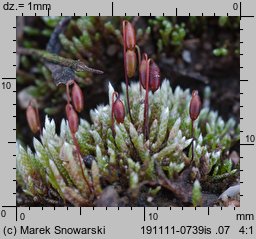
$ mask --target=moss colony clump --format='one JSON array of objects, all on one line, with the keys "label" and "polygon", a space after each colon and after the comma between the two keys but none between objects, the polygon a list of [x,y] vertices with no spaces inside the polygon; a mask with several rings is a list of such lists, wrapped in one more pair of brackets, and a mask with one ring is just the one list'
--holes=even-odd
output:
[{"label": "moss colony clump", "polygon": [[[233,118],[224,121],[217,111],[210,110],[210,102],[211,92],[210,87],[206,86],[199,94],[203,98],[201,112],[199,103],[195,107],[198,111],[192,120],[190,112],[190,107],[192,95],[190,89],[184,90],[178,86],[173,88],[168,79],[164,79],[160,85],[156,84],[154,90],[148,91],[149,78],[159,77],[159,70],[151,58],[148,62],[148,67],[157,69],[153,73],[145,66],[146,72],[139,68],[140,73],[145,73],[147,84],[143,79],[143,74],[128,85],[122,83],[122,93],[118,94],[109,82],[108,87],[108,104],[98,105],[96,109],[90,109],[90,119],[78,119],[73,107],[80,112],[84,106],[82,102],[82,92],[76,83],[73,87],[77,91],[70,100],[69,87],[74,81],[67,83],[67,97],[50,98],[63,110],[65,106],[59,103],[67,99],[67,120],[62,119],[60,125],[55,120],[54,113],[49,116],[45,116],[45,122],[37,123],[39,116],[38,112],[35,108],[36,103],[30,103],[29,108],[34,120],[28,115],[28,120],[35,132],[40,131],[40,136],[33,138],[33,144],[27,146],[20,140],[17,144],[17,201],[18,205],[83,206],[219,206],[239,205],[239,158],[233,147],[239,143],[240,128]],[[70,22],[66,35],[77,27],[83,34],[79,41],[74,35],[71,41],[66,38],[64,31],[59,33],[57,42],[64,51],[61,55],[67,59],[81,59],[91,57],[91,62],[95,63],[94,54],[100,59],[98,49],[93,47],[92,41],[102,47],[97,39],[88,40],[89,35],[84,35],[87,30],[91,32],[96,31],[93,25],[102,27],[102,20],[87,18],[79,18]],[[169,42],[177,46],[176,51],[179,51],[185,35],[184,25],[169,26],[166,18],[153,18],[149,20],[149,25],[155,28],[163,28],[157,41],[158,51],[162,52],[164,47],[170,47]],[[92,77],[91,72],[77,73],[73,63],[69,66],[69,60],[63,63],[63,59],[52,60],[47,56],[41,57],[38,51],[30,49],[42,62],[49,70],[54,64],[62,69],[65,67],[77,76],[73,79],[80,83],[83,77]],[[60,91],[52,82],[53,75],[43,65],[42,70],[49,84],[37,82],[34,88],[34,98],[38,100],[38,94],[43,95],[38,90],[47,85],[55,95]],[[112,23],[106,22],[104,27],[111,38],[122,37],[120,31],[114,29]],[[134,66],[128,62],[124,62],[127,75],[134,75]],[[135,45],[128,47],[132,40],[124,45],[124,52],[133,51],[139,54]],[[30,55],[29,50],[19,49],[20,54]],[[147,55],[143,54],[142,62],[148,60]],[[146,28],[147,38],[151,28]],[[39,99],[39,108],[43,105]],[[127,36],[132,32],[126,31]],[[141,33],[137,33],[142,40]],[[103,77],[109,78],[105,73]],[[22,56],[24,62],[26,56]]]},{"label": "moss colony clump", "polygon": [[[82,119],[76,136],[78,140],[82,155],[76,155],[76,151],[67,122],[63,120],[61,124],[60,136],[56,134],[56,127],[54,121],[46,117],[45,124],[40,140],[34,139],[35,153],[18,145],[17,168],[17,180],[25,192],[40,201],[70,203],[77,206],[91,206],[101,204],[101,194],[112,185],[111,194],[107,197],[118,197],[114,194],[124,195],[115,202],[115,206],[122,205],[138,205],[138,198],[143,190],[148,196],[157,194],[163,189],[170,191],[170,206],[174,197],[184,203],[204,206],[205,202],[202,193],[219,192],[226,188],[235,180],[238,173],[238,165],[234,165],[229,155],[229,149],[239,138],[239,128],[235,127],[235,122],[231,119],[226,123],[214,112],[207,107],[203,108],[198,119],[195,123],[194,159],[192,163],[190,147],[192,141],[190,128],[191,122],[189,115],[189,104],[191,97],[189,90],[183,91],[178,87],[173,91],[168,80],[164,80],[159,91],[149,95],[150,123],[150,133],[149,140],[144,141],[143,131],[144,93],[140,94],[139,83],[132,83],[130,89],[131,112],[134,121],[133,125],[127,116],[123,124],[115,124],[115,137],[111,129],[111,100],[113,89],[110,84],[109,89],[110,105],[100,106],[91,111],[92,124]],[[83,164],[83,171],[92,188],[93,192],[83,179],[78,157],[83,157],[83,161],[90,161],[88,169]],[[106,204],[111,199],[106,199]]]}]

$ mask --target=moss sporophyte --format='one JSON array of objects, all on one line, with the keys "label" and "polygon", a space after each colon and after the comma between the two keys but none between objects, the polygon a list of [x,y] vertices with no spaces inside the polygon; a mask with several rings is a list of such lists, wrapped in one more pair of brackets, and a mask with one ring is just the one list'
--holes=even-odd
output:
[{"label": "moss sporophyte", "polygon": [[[39,116],[38,108],[35,106],[33,106],[33,103],[30,101],[28,106],[26,110],[26,117],[30,128],[33,133],[35,134],[40,131],[41,131],[40,121]],[[36,105],[36,101],[34,101],[34,105],[35,103]]]},{"label": "moss sporophyte", "polygon": [[[230,149],[239,139],[239,127],[234,120],[230,119],[226,122],[206,105],[202,105],[198,91],[183,90],[179,87],[172,88],[169,80],[165,79],[160,83],[160,70],[156,62],[143,53],[141,57],[139,48],[136,44],[136,37],[134,27],[129,21],[125,20],[122,26],[123,54],[125,78],[121,93],[117,93],[109,82],[108,90],[109,104],[101,105],[90,111],[91,123],[78,116],[87,107],[84,103],[84,94],[78,84],[74,72],[78,70],[70,65],[50,60],[46,57],[41,58],[49,68],[53,70],[53,65],[64,74],[62,70],[66,70],[68,76],[64,75],[65,80],[54,81],[57,85],[61,83],[66,84],[66,116],[67,120],[63,119],[60,126],[60,134],[56,133],[55,121],[46,116],[44,126],[39,138],[34,138],[33,145],[33,151],[28,147],[23,147],[21,143],[17,143],[17,183],[28,196],[33,200],[43,204],[47,203],[53,205],[96,206],[100,205],[123,206],[141,205],[139,201],[144,199],[144,204],[147,204],[147,197],[155,191],[154,198],[157,194],[166,195],[171,202],[178,201],[177,205],[200,206],[209,205],[208,195],[223,191],[236,182],[239,171],[239,164],[233,164],[230,155]],[[34,105],[30,104],[27,110],[27,121],[33,133],[37,133],[41,127],[37,110]],[[64,19],[57,26],[54,32],[60,34],[68,20]],[[139,72],[139,80],[129,82],[128,78],[135,77],[136,68]],[[61,45],[57,39],[54,44]],[[207,98],[210,93],[207,87]]]}]

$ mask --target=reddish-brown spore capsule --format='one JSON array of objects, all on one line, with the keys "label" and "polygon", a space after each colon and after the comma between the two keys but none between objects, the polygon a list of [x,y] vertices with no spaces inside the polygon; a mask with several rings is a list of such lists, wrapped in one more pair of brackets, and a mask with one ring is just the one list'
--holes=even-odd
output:
[{"label": "reddish-brown spore capsule", "polygon": [[154,93],[155,91],[159,89],[160,85],[160,70],[157,64],[153,62],[152,63],[150,66],[149,81],[149,89]]},{"label": "reddish-brown spore capsule", "polygon": [[192,97],[190,103],[189,112],[191,120],[194,121],[197,119],[200,113],[201,107],[201,101],[197,90],[194,90],[192,93]]},{"label": "reddish-brown spore capsule", "polygon": [[83,93],[81,89],[78,84],[74,83],[72,90],[72,95],[71,93],[72,98],[72,102],[74,107],[76,111],[80,113],[84,108],[84,98]]},{"label": "reddish-brown spore capsule", "polygon": [[136,66],[137,60],[135,51],[131,50],[127,50],[125,57],[126,57],[126,62],[127,76],[130,78],[134,76],[136,70]]},{"label": "reddish-brown spore capsule", "polygon": [[123,102],[119,99],[119,96],[113,104],[113,113],[116,120],[118,124],[121,123],[125,122],[124,121],[125,115],[125,110]]},{"label": "reddish-brown spore capsule", "polygon": [[136,38],[135,31],[133,26],[130,22],[126,21],[125,27],[126,41],[126,48],[129,49],[134,49],[136,44]]},{"label": "reddish-brown spore capsule", "polygon": [[68,103],[66,106],[66,113],[69,125],[69,126],[71,133],[75,134],[77,132],[78,128],[78,123],[79,121],[78,116],[72,105]]},{"label": "reddish-brown spore capsule", "polygon": [[26,115],[27,121],[32,132],[35,134],[39,131],[40,131],[40,122],[38,113],[36,109],[30,104],[29,105],[26,110]]},{"label": "reddish-brown spore capsule", "polygon": [[144,89],[146,89],[146,74],[147,64],[147,60],[145,59],[144,58],[141,62],[139,71],[141,84]]}]

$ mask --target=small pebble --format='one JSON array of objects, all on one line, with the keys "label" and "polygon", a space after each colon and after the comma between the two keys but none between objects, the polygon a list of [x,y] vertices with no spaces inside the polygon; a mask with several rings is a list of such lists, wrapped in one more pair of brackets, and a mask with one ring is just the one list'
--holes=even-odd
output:
[{"label": "small pebble", "polygon": [[190,51],[186,50],[183,50],[182,54],[183,60],[187,63],[191,63],[192,59],[191,60],[191,55]]},{"label": "small pebble", "polygon": [[93,160],[96,160],[94,156],[90,155],[87,155],[83,157],[83,161],[87,169],[91,169]]}]

